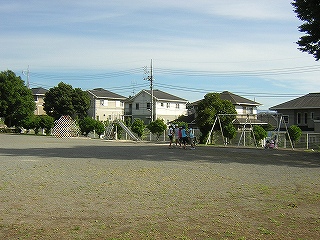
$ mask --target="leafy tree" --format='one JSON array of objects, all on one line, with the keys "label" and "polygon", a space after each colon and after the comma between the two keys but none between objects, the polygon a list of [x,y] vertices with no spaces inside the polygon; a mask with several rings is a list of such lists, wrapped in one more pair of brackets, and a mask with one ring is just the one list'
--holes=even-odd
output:
[{"label": "leafy tree", "polygon": [[231,138],[232,139],[236,136],[237,132],[237,131],[233,124],[231,123],[233,122],[230,122],[226,125],[224,125],[223,130],[224,137],[226,137],[228,141],[226,142],[230,142]]},{"label": "leafy tree", "polygon": [[96,120],[93,119],[89,117],[85,117],[85,118],[79,120],[79,125],[81,133],[82,134],[86,136],[88,136],[89,133],[95,129],[96,124]]},{"label": "leafy tree", "polygon": [[[204,96],[204,99],[200,101],[198,105],[197,112],[196,122],[202,134],[200,140],[203,143],[207,137],[210,131],[216,118],[217,114],[236,114],[235,108],[231,102],[227,100],[222,100],[219,93],[209,93]],[[220,117],[221,125],[225,126],[232,122],[233,119],[235,119],[235,115],[226,115]]]},{"label": "leafy tree", "polygon": [[263,139],[267,137],[267,131],[262,127],[258,125],[255,125],[253,128],[253,133],[256,141],[259,142]]},{"label": "leafy tree", "polygon": [[131,130],[138,135],[138,136],[140,139],[143,134],[146,126],[145,125],[143,120],[139,119],[135,119],[131,126]]},{"label": "leafy tree", "polygon": [[40,128],[44,129],[44,130],[46,134],[46,135],[50,135],[51,130],[54,126],[54,118],[50,116],[46,115],[42,115],[40,116],[40,120],[39,122]]},{"label": "leafy tree", "polygon": [[30,129],[35,129],[37,125],[36,120],[36,115],[30,115],[21,122],[21,126],[27,130],[29,132]]},{"label": "leafy tree", "polygon": [[151,132],[152,134],[156,134],[157,138],[158,141],[160,136],[167,128],[167,126],[164,122],[164,120],[160,119],[158,119],[150,123],[147,127]]},{"label": "leafy tree", "polygon": [[54,119],[51,117],[47,115],[32,115],[22,121],[22,127],[28,130],[33,129],[36,135],[39,133],[40,128],[44,129],[46,135],[49,135],[54,125]]},{"label": "leafy tree", "polygon": [[299,38],[297,44],[301,47],[297,48],[301,51],[306,52],[313,55],[317,62],[320,58],[320,4],[319,0],[294,0],[292,3],[295,12],[300,20],[303,21],[303,24],[299,26],[299,31],[307,34]]},{"label": "leafy tree", "polygon": [[90,99],[87,92],[83,91],[79,88],[73,89],[71,85],[66,84],[61,81],[57,86],[52,88],[45,94],[44,103],[43,107],[47,114],[57,119],[64,115],[68,115],[74,118],[83,118],[87,115],[87,111],[90,106]]},{"label": "leafy tree", "polygon": [[103,134],[105,130],[105,126],[103,122],[96,120],[94,121],[96,121],[95,124],[94,129],[99,136],[99,137]]},{"label": "leafy tree", "polygon": [[[292,141],[295,143],[299,140],[302,134],[302,130],[297,126],[296,125],[292,125],[288,128],[288,132],[291,140]],[[288,136],[286,136],[287,138],[288,140]]]},{"label": "leafy tree", "polygon": [[185,129],[188,129],[188,123],[184,122],[185,121],[181,121],[179,120],[180,116],[178,119],[171,123],[174,125],[178,125],[179,127],[183,127],[184,125]]},{"label": "leafy tree", "polygon": [[19,77],[17,77],[13,71],[8,70],[0,73],[0,116],[5,117],[5,123],[8,127],[17,126],[15,127],[21,126],[23,120],[33,114],[35,109],[35,104],[33,96],[31,90],[26,87],[23,80]]}]

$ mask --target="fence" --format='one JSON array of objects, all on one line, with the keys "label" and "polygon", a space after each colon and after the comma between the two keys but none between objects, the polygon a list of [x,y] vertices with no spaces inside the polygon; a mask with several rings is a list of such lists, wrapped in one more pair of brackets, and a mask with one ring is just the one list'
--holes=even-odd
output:
[{"label": "fence", "polygon": [[[320,133],[313,133],[303,132],[299,140],[291,146],[291,142],[286,138],[286,132],[281,131],[279,132],[268,132],[268,137],[257,144],[255,140],[252,136],[251,131],[238,131],[235,137],[231,141],[227,143],[228,146],[247,147],[256,147],[260,148],[264,147],[267,139],[273,139],[277,138],[277,148],[285,148],[292,149],[290,148],[305,149],[309,149],[320,150]],[[165,131],[160,135],[158,140],[156,135],[150,133],[150,131],[146,129],[143,135],[142,140],[156,142],[156,141],[163,142],[169,142],[169,139],[167,135],[167,131]],[[221,131],[214,131],[212,139],[210,144],[217,145],[224,145],[226,140],[222,138]],[[198,129],[194,129],[196,139],[200,139],[199,138],[201,134]],[[130,139],[124,132],[120,139]]]},{"label": "fence", "polygon": [[[258,147],[264,147],[267,139],[277,139],[277,148],[290,148],[309,149],[320,150],[320,133],[313,133],[303,132],[301,137],[297,142],[293,143],[292,142],[293,146],[291,146],[291,142],[286,138],[286,132],[268,132],[268,137],[260,142],[256,143],[252,136],[251,131],[238,131],[234,139],[232,139],[227,145],[235,146]],[[224,141],[220,131],[214,131],[212,139],[211,144],[220,145],[224,145]]]}]

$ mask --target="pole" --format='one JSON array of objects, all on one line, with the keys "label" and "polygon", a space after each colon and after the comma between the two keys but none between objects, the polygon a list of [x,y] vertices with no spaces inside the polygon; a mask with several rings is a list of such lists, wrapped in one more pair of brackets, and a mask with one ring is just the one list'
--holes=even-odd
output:
[{"label": "pole", "polygon": [[27,77],[27,85],[26,83],[28,90],[30,88],[29,79],[29,64],[27,70],[23,70],[22,72],[24,76],[25,74]]},{"label": "pole", "polygon": [[153,122],[154,118],[154,108],[153,104],[154,106],[153,91],[153,62],[151,58],[150,76],[150,82],[151,98],[151,122]]}]

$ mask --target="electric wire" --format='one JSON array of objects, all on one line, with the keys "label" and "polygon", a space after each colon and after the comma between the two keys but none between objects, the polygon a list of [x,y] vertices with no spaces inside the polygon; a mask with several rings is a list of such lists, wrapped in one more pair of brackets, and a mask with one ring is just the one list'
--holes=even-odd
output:
[{"label": "electric wire", "polygon": [[[271,76],[289,74],[297,74],[319,72],[320,70],[320,66],[316,65],[308,66],[268,69],[263,70],[239,71],[214,71],[192,70],[176,69],[158,68],[154,69],[154,74],[163,75],[193,77],[256,77]],[[44,80],[73,81],[91,81],[122,77],[135,75],[140,75],[141,78],[147,74],[146,67],[142,67],[140,68],[135,68],[126,70],[93,74],[78,74],[71,73],[51,74],[34,72],[30,72],[30,77]],[[160,89],[171,90],[186,92],[202,93],[205,94],[209,92],[222,92],[220,91],[207,89],[182,87],[169,84],[160,83],[155,80],[154,85]],[[294,97],[301,96],[301,94],[271,93],[273,94],[267,93],[233,92],[244,96],[267,97]],[[108,90],[112,91],[125,92],[131,91],[135,88],[148,87],[147,81],[144,82],[146,83],[131,85],[112,87],[108,87]],[[35,86],[50,87],[48,86],[39,84],[34,82],[30,82],[31,86]]]}]

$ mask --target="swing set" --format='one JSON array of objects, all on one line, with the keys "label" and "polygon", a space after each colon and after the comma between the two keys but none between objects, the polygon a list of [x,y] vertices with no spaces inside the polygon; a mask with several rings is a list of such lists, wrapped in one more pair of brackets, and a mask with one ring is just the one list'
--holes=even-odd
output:
[{"label": "swing set", "polygon": [[[207,145],[211,142],[212,134],[213,130],[217,123],[218,123],[223,141],[223,145],[225,146],[227,145],[227,141],[223,133],[223,129],[220,117],[227,116],[246,116],[245,121],[242,125],[243,125],[241,133],[241,135],[238,142],[238,146],[240,146],[241,141],[243,140],[243,145],[245,145],[245,138],[246,130],[249,130],[253,137],[255,147],[258,148],[257,143],[253,130],[253,125],[251,120],[253,116],[255,120],[256,118],[256,114],[217,114],[215,120],[209,133],[209,135],[207,139],[206,144]],[[291,145],[292,150],[294,150],[293,144],[289,134],[287,125],[284,119],[282,114],[273,114],[271,115],[274,119],[276,115],[276,118],[277,126],[274,130],[272,135],[274,136],[274,146],[277,147],[278,145],[281,126],[283,124],[284,124],[286,132],[287,135]],[[234,125],[234,121],[238,119],[236,117],[232,122]]]}]

